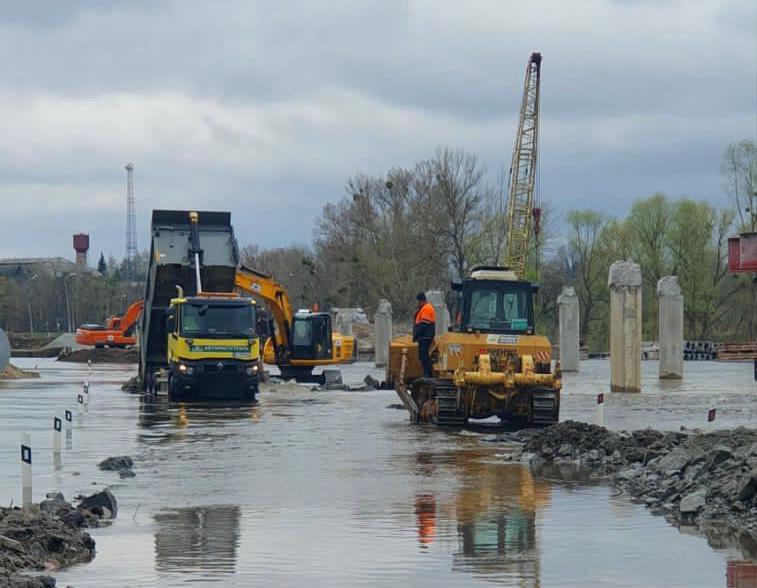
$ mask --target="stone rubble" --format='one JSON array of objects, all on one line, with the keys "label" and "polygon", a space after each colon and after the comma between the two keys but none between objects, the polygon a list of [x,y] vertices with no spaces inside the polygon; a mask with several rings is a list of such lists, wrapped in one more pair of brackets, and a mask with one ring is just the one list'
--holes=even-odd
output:
[{"label": "stone rubble", "polygon": [[627,432],[615,432],[595,425],[571,421],[567,421],[544,429],[528,429],[498,436],[495,441],[512,443],[514,450],[507,459],[524,462],[535,468],[548,464],[571,464],[590,471],[593,477],[605,477],[656,512],[664,515],[676,525],[718,526],[750,535],[757,540],[757,429],[739,428],[706,433],[684,429],[679,432],[663,432],[650,429]]},{"label": "stone rubble", "polygon": [[91,496],[83,498],[77,507],[66,501],[62,494],[58,492],[48,494],[45,500],[26,509],[0,507],[0,586],[12,588],[50,588],[56,586],[55,579],[47,575],[25,575],[21,572],[38,571],[52,571],[79,563],[90,561],[95,556],[95,540],[82,528],[100,526],[117,515],[116,500],[111,491],[107,489]]}]

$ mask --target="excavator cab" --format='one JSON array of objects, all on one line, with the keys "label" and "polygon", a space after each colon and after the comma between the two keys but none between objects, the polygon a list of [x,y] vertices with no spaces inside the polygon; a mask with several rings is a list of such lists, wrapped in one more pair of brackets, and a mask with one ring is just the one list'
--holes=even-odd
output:
[{"label": "excavator cab", "polygon": [[293,317],[291,359],[315,360],[332,358],[332,331],[331,318],[328,313],[317,313],[306,311],[299,311]]}]

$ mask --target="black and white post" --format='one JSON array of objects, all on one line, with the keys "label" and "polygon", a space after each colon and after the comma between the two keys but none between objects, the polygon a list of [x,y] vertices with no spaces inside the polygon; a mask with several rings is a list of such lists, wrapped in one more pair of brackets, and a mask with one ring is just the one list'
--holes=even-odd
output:
[{"label": "black and white post", "polygon": [[22,485],[22,504],[23,508],[29,508],[32,503],[32,453],[30,437],[28,433],[21,433],[21,443],[20,447],[21,453]]},{"label": "black and white post", "polygon": [[60,470],[62,466],[61,455],[61,444],[62,424],[62,420],[56,416],[53,419],[53,464],[55,470]]},{"label": "black and white post", "polygon": [[72,447],[72,440],[73,418],[73,414],[71,410],[66,409],[64,413],[64,419],[66,434],[66,449],[71,451]]}]

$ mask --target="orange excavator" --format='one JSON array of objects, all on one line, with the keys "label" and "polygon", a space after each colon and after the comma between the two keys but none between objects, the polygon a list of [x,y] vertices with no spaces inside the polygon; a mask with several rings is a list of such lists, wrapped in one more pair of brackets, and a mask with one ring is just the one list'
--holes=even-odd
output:
[{"label": "orange excavator", "polygon": [[114,316],[107,319],[105,326],[97,324],[85,324],[76,329],[75,342],[82,345],[91,345],[97,348],[111,347],[124,348],[135,345],[137,341],[135,329],[138,319],[142,312],[144,305],[144,300],[138,300],[129,306],[123,316]]}]

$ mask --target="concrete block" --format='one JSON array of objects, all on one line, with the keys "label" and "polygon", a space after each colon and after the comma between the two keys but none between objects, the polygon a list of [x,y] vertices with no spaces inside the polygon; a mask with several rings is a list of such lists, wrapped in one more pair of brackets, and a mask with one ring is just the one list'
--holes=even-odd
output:
[{"label": "concrete block", "polygon": [[657,283],[657,293],[659,301],[659,379],[681,379],[683,375],[683,352],[684,302],[682,292],[676,276],[664,276]]},{"label": "concrete block", "polygon": [[389,347],[392,337],[392,328],[393,318],[392,307],[388,300],[382,299],[379,302],[376,313],[374,317],[374,337],[375,365],[381,368],[387,364],[389,357]]},{"label": "concrete block", "polygon": [[443,292],[439,290],[431,290],[426,293],[427,300],[433,305],[435,310],[436,322],[436,327],[435,332],[436,336],[446,333],[451,323],[450,315],[445,302]]},{"label": "concrete block", "polygon": [[642,283],[640,265],[627,261],[619,261],[612,264],[609,271],[608,280],[610,291],[610,341],[611,387],[612,392],[641,392],[641,330],[642,326],[641,307],[642,300],[641,283]]},{"label": "concrete block", "polygon": [[557,300],[559,311],[559,324],[560,366],[563,371],[579,371],[579,342],[580,336],[579,303],[574,287],[564,287]]}]

